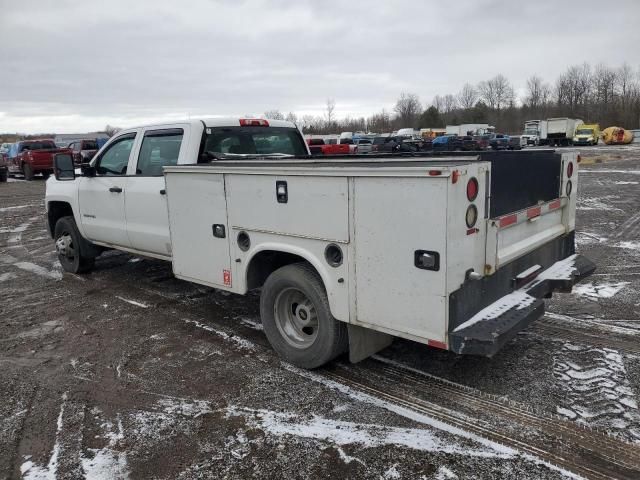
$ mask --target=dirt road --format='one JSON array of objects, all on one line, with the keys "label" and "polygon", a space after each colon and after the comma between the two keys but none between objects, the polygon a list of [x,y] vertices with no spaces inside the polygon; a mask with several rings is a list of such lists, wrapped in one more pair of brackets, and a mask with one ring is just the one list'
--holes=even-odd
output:
[{"label": "dirt road", "polygon": [[[260,327],[257,295],[239,297],[173,279],[169,264],[112,251],[98,259],[94,273],[84,276],[63,274],[44,226],[44,181],[14,181],[0,186],[0,478],[422,478],[428,479],[499,478],[538,479],[579,475],[589,478],[638,478],[640,474],[640,412],[637,404],[640,382],[640,196],[640,149],[625,148],[617,161],[585,166],[580,174],[577,247],[598,264],[598,272],[572,294],[555,296],[549,303],[549,314],[521,334],[493,359],[462,357],[399,340],[375,358],[354,366],[342,360],[327,368],[309,373],[282,363],[270,349]],[[597,149],[585,149],[585,155],[602,154]]]}]

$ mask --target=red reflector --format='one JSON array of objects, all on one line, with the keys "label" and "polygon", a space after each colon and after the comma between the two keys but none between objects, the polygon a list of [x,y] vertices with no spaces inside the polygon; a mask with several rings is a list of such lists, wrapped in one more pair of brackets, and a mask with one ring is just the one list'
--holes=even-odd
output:
[{"label": "red reflector", "polygon": [[458,180],[460,175],[459,171],[455,170],[454,170],[452,174],[452,184],[458,183],[457,182]]},{"label": "red reflector", "polygon": [[466,192],[468,200],[471,201],[475,200],[478,194],[479,188],[478,182],[476,178],[472,178],[467,182]]},{"label": "red reflector", "polygon": [[443,173],[441,171],[437,170],[431,170],[427,173],[431,176],[439,176]]},{"label": "red reflector", "polygon": [[427,343],[429,346],[442,349],[447,349],[447,344],[439,341],[432,340],[428,340]]},{"label": "red reflector", "polygon": [[499,218],[499,224],[500,228],[504,228],[505,227],[516,223],[517,221],[517,214],[507,216]]},{"label": "red reflector", "polygon": [[569,162],[567,166],[567,177],[570,178],[572,177],[574,168],[572,162]]},{"label": "red reflector", "polygon": [[479,230],[478,228],[471,228],[466,231],[467,236],[470,235],[471,235],[476,233],[480,231]]},{"label": "red reflector", "polygon": [[239,122],[240,122],[240,126],[263,126],[268,127],[269,125],[268,121],[264,119],[240,119]]},{"label": "red reflector", "polygon": [[527,210],[527,216],[529,219],[540,216],[541,214],[541,207],[535,207]]},{"label": "red reflector", "polygon": [[561,207],[561,201],[562,200],[558,199],[549,204],[549,210],[553,210],[557,209]]}]

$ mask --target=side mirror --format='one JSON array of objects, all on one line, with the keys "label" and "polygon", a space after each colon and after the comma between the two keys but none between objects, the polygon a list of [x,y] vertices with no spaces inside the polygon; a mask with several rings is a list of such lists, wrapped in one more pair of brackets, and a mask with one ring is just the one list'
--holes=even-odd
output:
[{"label": "side mirror", "polygon": [[75,167],[72,155],[68,153],[60,153],[54,155],[54,172],[56,180],[61,181],[75,180]]},{"label": "side mirror", "polygon": [[82,174],[87,177],[95,177],[96,175],[96,169],[95,167],[90,165],[90,163],[85,163],[83,162],[80,166]]}]

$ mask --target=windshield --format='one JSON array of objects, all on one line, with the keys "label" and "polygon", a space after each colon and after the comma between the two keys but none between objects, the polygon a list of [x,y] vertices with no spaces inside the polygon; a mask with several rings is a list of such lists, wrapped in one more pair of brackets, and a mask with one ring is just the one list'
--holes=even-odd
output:
[{"label": "windshield", "polygon": [[592,134],[592,130],[588,129],[580,129],[576,131],[576,135],[590,135]]},{"label": "windshield", "polygon": [[97,142],[93,141],[83,141],[82,146],[83,149],[86,150],[96,150],[98,149]]},{"label": "windshield", "polygon": [[57,148],[53,141],[34,141],[32,142],[25,142],[23,146],[23,151],[24,149],[37,150],[49,150]]},{"label": "windshield", "polygon": [[308,155],[304,142],[298,130],[294,128],[280,127],[255,127],[241,126],[237,127],[225,127],[207,128],[204,152],[219,153],[229,155],[275,155],[279,154],[299,156],[304,156]]}]

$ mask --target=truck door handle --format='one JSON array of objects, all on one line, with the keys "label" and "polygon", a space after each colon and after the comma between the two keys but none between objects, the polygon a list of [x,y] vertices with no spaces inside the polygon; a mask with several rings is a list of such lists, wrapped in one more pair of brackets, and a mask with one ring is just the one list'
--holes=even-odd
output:
[{"label": "truck door handle", "polygon": [[162,189],[158,192],[162,195],[165,195],[166,193],[166,189]]},{"label": "truck door handle", "polygon": [[116,193],[121,193],[123,191],[122,188],[118,187],[112,187],[108,189],[110,190],[108,191]]}]

